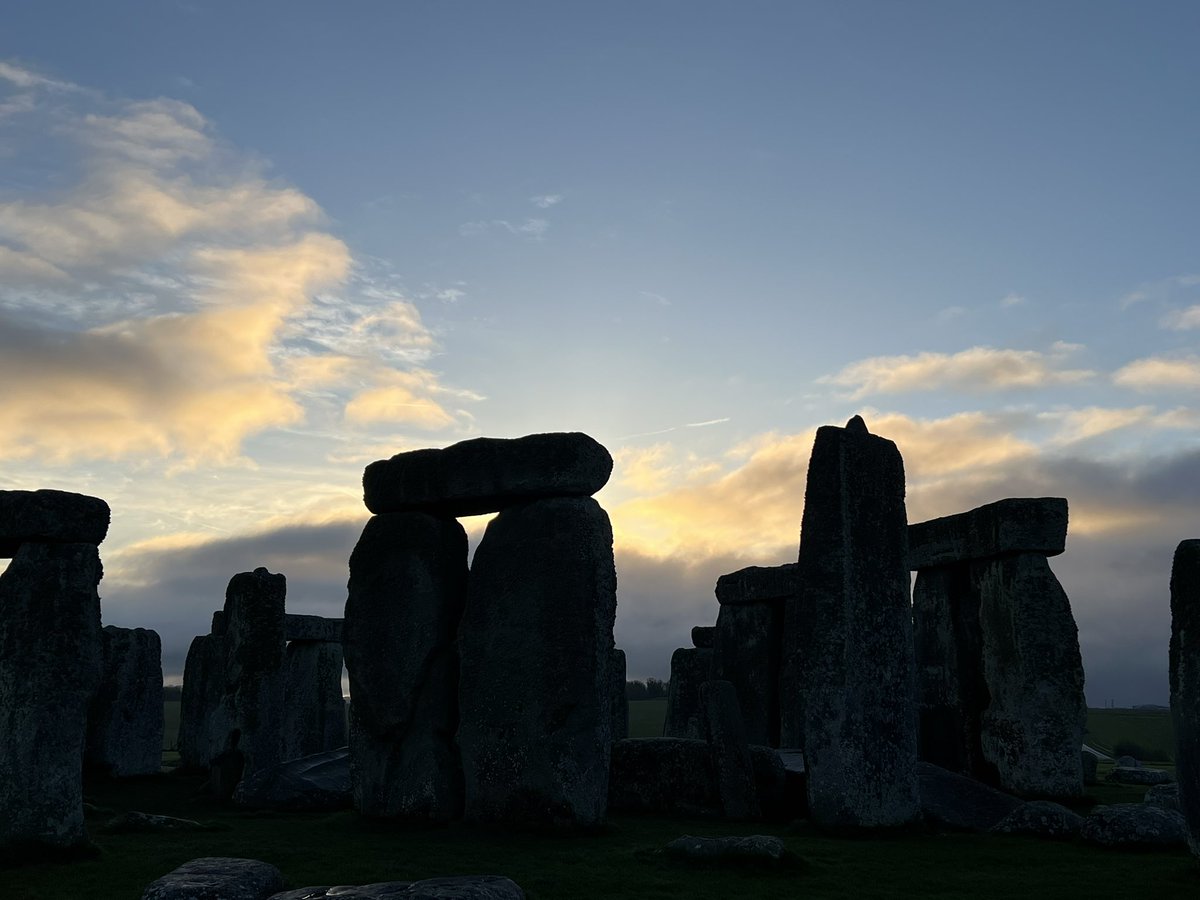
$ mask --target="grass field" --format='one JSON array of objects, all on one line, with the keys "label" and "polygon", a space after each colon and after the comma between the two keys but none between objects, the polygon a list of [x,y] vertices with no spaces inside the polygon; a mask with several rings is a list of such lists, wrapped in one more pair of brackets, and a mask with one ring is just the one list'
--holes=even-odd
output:
[{"label": "grass field", "polygon": [[1111,755],[1119,755],[1118,746],[1123,743],[1134,745],[1143,751],[1130,753],[1145,762],[1169,763],[1174,761],[1175,749],[1175,738],[1173,724],[1168,710],[1090,709],[1088,713],[1086,743]]},{"label": "grass field", "polygon": [[164,701],[164,723],[163,750],[175,750],[177,744],[181,705],[180,701]]},{"label": "grass field", "polygon": [[629,736],[633,738],[654,737],[661,737],[665,718],[667,701],[664,697],[660,699],[629,701]]}]

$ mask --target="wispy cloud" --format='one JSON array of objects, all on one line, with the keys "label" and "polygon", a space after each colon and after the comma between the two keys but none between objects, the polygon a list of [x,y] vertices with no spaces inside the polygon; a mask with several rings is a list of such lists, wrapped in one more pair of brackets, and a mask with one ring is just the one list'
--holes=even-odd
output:
[{"label": "wispy cloud", "polygon": [[530,198],[530,202],[535,206],[541,209],[547,209],[560,203],[563,199],[563,195],[559,194],[545,194],[543,195],[537,195]]},{"label": "wispy cloud", "polygon": [[551,225],[547,220],[540,218],[528,218],[520,222],[515,223],[505,219],[480,220],[464,223],[458,227],[460,235],[467,237],[482,235],[494,230],[501,230],[513,235],[525,237],[535,240],[542,240]]},{"label": "wispy cloud", "polygon": [[645,290],[639,291],[639,295],[646,299],[650,300],[661,306],[670,306],[671,302],[668,298],[656,292]]},{"label": "wispy cloud", "polygon": [[1017,306],[1025,305],[1028,301],[1025,297],[1020,295],[1015,292],[1010,292],[999,301],[1002,308],[1011,308]]},{"label": "wispy cloud", "polygon": [[1163,389],[1200,388],[1200,357],[1192,356],[1174,357],[1154,356],[1133,361],[1122,367],[1113,374],[1112,380],[1115,385],[1141,391]]},{"label": "wispy cloud", "polygon": [[858,399],[870,395],[947,389],[983,391],[1038,388],[1047,386],[1080,384],[1091,380],[1097,373],[1088,369],[1070,367],[1070,360],[1080,348],[1076,345],[1057,342],[1048,352],[993,348],[980,345],[954,354],[928,352],[915,355],[873,357],[851,364],[837,373],[818,379],[818,383],[851,389],[851,398]]}]

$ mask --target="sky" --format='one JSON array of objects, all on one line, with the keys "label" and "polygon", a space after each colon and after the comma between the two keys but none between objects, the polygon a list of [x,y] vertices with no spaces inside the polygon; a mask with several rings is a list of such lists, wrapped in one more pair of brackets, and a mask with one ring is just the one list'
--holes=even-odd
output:
[{"label": "sky", "polygon": [[909,521],[948,515],[1008,496],[1066,496],[1072,513],[1066,553],[1051,562],[1073,604],[1091,704],[1166,703],[1170,559],[1179,540],[1200,536],[1200,60],[1200,6],[1190,2],[624,2],[216,2],[8,0],[0,46],[0,489],[58,488],[104,497],[113,510],[100,591],[105,623],[160,631],[167,681],[178,681],[190,637],[205,632],[231,575],[263,565],[288,577],[288,611],[338,616],[344,606],[348,556],[368,516],[360,498],[363,466],[405,450],[545,431],[587,431],[614,454],[614,477],[598,497],[613,521],[618,579],[617,644],[627,650],[630,677],[667,677],[671,651],[716,617],[715,580],[724,571],[796,561],[808,455],[816,428],[862,413],[872,431],[896,441],[905,460]]}]

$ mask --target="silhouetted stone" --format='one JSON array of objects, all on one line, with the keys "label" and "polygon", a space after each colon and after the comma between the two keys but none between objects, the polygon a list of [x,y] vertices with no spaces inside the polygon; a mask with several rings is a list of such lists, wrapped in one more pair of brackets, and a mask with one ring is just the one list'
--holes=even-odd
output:
[{"label": "silhouetted stone", "polygon": [[984,758],[998,769],[1000,786],[1018,793],[1044,797],[1070,797],[1082,794],[1082,771],[1079,753],[1086,719],[1083,671],[1076,626],[1067,597],[1043,556],[1028,553],[972,564],[972,580],[980,600],[979,615],[983,644],[983,673],[991,703],[982,711],[980,736]]},{"label": "silhouetted stone", "polygon": [[748,864],[777,866],[797,860],[786,849],[781,838],[769,835],[702,837],[685,835],[668,843],[663,850],[667,855],[700,862],[742,865]]},{"label": "silhouetted stone", "polygon": [[231,717],[224,711],[225,679],[225,654],[222,636],[214,634],[194,637],[186,657],[181,698],[178,743],[180,758],[179,772],[191,772],[207,769],[211,759],[221,751],[232,724]]},{"label": "silhouetted stone", "polygon": [[209,779],[206,785],[206,793],[222,802],[227,802],[231,800],[246,770],[246,756],[240,748],[241,734],[240,729],[234,728],[229,732],[224,750],[211,759],[209,769]]},{"label": "silhouetted stone", "polygon": [[1188,839],[1186,822],[1179,812],[1143,803],[1129,803],[1095,807],[1086,818],[1081,828],[1080,835],[1083,840],[1105,846],[1134,849],[1185,846]]},{"label": "silhouetted stone", "polygon": [[921,812],[929,823],[950,829],[982,832],[989,830],[1023,804],[1020,800],[973,779],[926,762],[918,762],[916,766],[919,782]]},{"label": "silhouetted stone", "polygon": [[908,527],[908,565],[911,570],[920,570],[953,563],[985,559],[1017,553],[1035,553],[1042,556],[1054,556],[1064,552],[1068,520],[1067,500],[1061,498],[1008,498],[958,514],[913,524]]},{"label": "silhouetted stone", "polygon": [[1078,836],[1084,820],[1082,816],[1059,804],[1048,801],[1032,801],[1022,804],[990,830],[995,833],[1023,835],[1052,839],[1071,839]]},{"label": "silhouetted stone", "polygon": [[273,574],[261,567],[234,575],[227,586],[225,609],[226,632],[222,639],[225,661],[223,711],[227,723],[241,731],[240,751],[245,755],[246,774],[281,762],[285,689],[284,656],[285,652],[284,627],[286,580],[282,574]]},{"label": "silhouetted stone", "polygon": [[694,648],[703,649],[712,649],[715,638],[715,626],[696,626],[692,628],[691,635]]},{"label": "silhouetted stone", "polygon": [[98,545],[105,539],[110,520],[110,509],[103,499],[75,493],[53,490],[24,491],[20,490],[0,491],[0,558],[10,558],[15,556],[20,546],[25,543],[86,544]]},{"label": "silhouetted stone", "polygon": [[456,636],[465,602],[467,581],[467,536],[458,522],[421,513],[398,513],[375,516],[368,522],[350,558],[350,574],[343,644],[351,691],[350,754],[356,808],[364,815],[447,822],[461,814],[463,800],[461,767],[454,737],[459,717],[458,697],[459,667]]},{"label": "silhouetted stone", "polygon": [[702,683],[710,679],[712,664],[712,651],[700,648],[678,648],[672,654],[667,706],[664,720],[663,737],[698,739],[703,737],[698,728],[700,708],[699,688]]},{"label": "silhouetted stone", "polygon": [[99,684],[101,659],[100,608],[97,586],[103,573],[97,549],[93,543],[54,544],[22,543],[0,580],[0,849],[11,844],[37,844],[66,851],[87,843],[83,812],[82,765],[89,702]]},{"label": "silhouetted stone", "polygon": [[1171,708],[1176,738],[1176,776],[1179,783],[1180,810],[1187,823],[1190,844],[1193,854],[1200,858],[1200,540],[1193,539],[1180,542],[1174,554],[1170,585],[1172,624],[1169,661]]},{"label": "silhouetted stone", "polygon": [[105,626],[102,630],[102,662],[100,683],[89,707],[85,764],[115,777],[155,774],[161,770],[164,723],[163,688],[160,638],[156,632],[140,628],[134,629]]},{"label": "silhouetted stone", "polygon": [[867,433],[861,422],[851,428],[823,427],[818,429],[809,466],[798,564],[799,612],[807,622],[800,669],[810,816],[820,826],[839,828],[898,826],[914,820],[920,811],[915,766],[917,746],[903,462],[894,442]]},{"label": "silhouetted stone", "polygon": [[1087,750],[1081,750],[1081,760],[1083,776],[1083,782],[1085,786],[1090,786],[1098,783],[1098,766],[1099,758],[1093,753]]},{"label": "silhouetted stone", "polygon": [[620,649],[613,649],[610,667],[611,699],[612,707],[612,718],[610,730],[611,740],[621,740],[628,737],[629,723],[629,709],[626,691],[626,659],[625,652]]},{"label": "silhouetted stone", "polygon": [[1132,785],[1153,785],[1168,784],[1174,780],[1170,773],[1164,770],[1140,766],[1136,767],[1128,767],[1114,766],[1106,777],[1107,781],[1116,783]]},{"label": "silhouetted stone", "polygon": [[459,744],[463,760],[467,817],[472,820],[592,826],[603,821],[607,804],[611,713],[610,667],[616,600],[611,526],[606,512],[591,498],[554,498],[506,509],[490,522],[474,556],[459,640],[461,663]]},{"label": "silhouetted stone", "polygon": [[296,641],[341,643],[343,636],[344,619],[340,618],[331,618],[314,615],[285,614],[285,641],[290,642]]},{"label": "silhouetted stone", "polygon": [[267,900],[323,900],[330,897],[339,900],[524,900],[526,894],[516,883],[503,876],[472,875],[435,878],[412,882],[395,881],[356,886],[308,887],[274,895]]},{"label": "silhouetted stone", "polygon": [[753,767],[735,689],[729,681],[711,680],[703,683],[700,688],[700,699],[721,809],[727,818],[748,819],[761,815],[757,801]]},{"label": "silhouetted stone", "polygon": [[285,810],[323,811],[349,808],[352,804],[349,749],[345,747],[283,762],[276,766],[260,770],[242,780],[234,794],[236,805],[251,808]]},{"label": "silhouetted stone", "polygon": [[1151,786],[1147,791],[1143,799],[1143,803],[1181,812],[1179,784],[1174,782]]},{"label": "silhouetted stone", "polygon": [[719,576],[715,590],[718,603],[725,605],[734,605],[775,601],[785,601],[798,595],[797,563],[789,563],[777,566],[752,566]]},{"label": "silhouetted stone", "polygon": [[285,660],[285,707],[282,728],[282,760],[290,760],[346,746],[348,741],[346,708],[342,692],[343,651],[341,643],[302,641],[293,641],[287,645]]},{"label": "silhouetted stone", "polygon": [[214,611],[212,615],[210,634],[217,636],[223,636],[225,633],[225,613],[223,609]]},{"label": "silhouetted stone", "polygon": [[193,860],[180,866],[147,887],[142,896],[142,900],[265,900],[283,888],[283,875],[275,866],[256,860],[222,857],[207,857]]},{"label": "silhouetted stone", "polygon": [[365,506],[374,513],[420,511],[449,516],[466,516],[494,512],[529,501],[554,497],[588,497],[600,490],[610,477],[613,463],[607,449],[583,433],[551,433],[530,435],[514,439],[476,438],[441,449],[424,449],[402,453],[368,465],[363,477]]},{"label": "silhouetted stone", "polygon": [[718,614],[711,661],[711,678],[729,681],[734,687],[748,739],[753,744],[779,746],[780,688],[784,599],[746,600],[744,592],[739,603],[723,603]]}]

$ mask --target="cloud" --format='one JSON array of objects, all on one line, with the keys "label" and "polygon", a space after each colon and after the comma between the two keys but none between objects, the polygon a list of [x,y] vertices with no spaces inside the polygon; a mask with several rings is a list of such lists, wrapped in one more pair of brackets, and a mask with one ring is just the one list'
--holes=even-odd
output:
[{"label": "cloud", "polygon": [[1163,389],[1175,389],[1200,387],[1200,357],[1193,356],[1177,357],[1167,357],[1157,356],[1136,360],[1127,364],[1115,372],[1111,378],[1114,384],[1140,391]]},{"label": "cloud", "polygon": [[1001,307],[1007,308],[1011,308],[1016,306],[1025,305],[1027,302],[1026,298],[1014,292],[1010,292],[1000,300]]},{"label": "cloud", "polygon": [[466,237],[482,235],[494,230],[501,230],[513,235],[539,241],[543,239],[550,226],[549,222],[545,219],[539,218],[528,218],[517,224],[506,219],[480,220],[465,223],[459,226],[459,234]]},{"label": "cloud", "polygon": [[545,195],[538,195],[530,198],[530,202],[537,207],[541,209],[546,209],[555,206],[563,200],[563,195],[559,194],[547,194]]},{"label": "cloud", "polygon": [[73,92],[82,90],[78,86],[66,81],[54,79],[8,61],[0,60],[0,79],[8,82],[19,88],[28,89],[32,88],[49,90],[59,92]]},{"label": "cloud", "polygon": [[1188,330],[1200,327],[1200,303],[1183,309],[1170,312],[1163,318],[1163,325],[1173,330]]},{"label": "cloud", "polygon": [[1075,385],[1091,380],[1097,374],[1091,370],[1068,367],[1069,359],[1080,348],[1059,341],[1048,352],[992,348],[981,345],[953,354],[929,352],[914,355],[873,357],[851,364],[835,374],[820,378],[817,382],[851,389],[851,398],[857,399],[868,395],[946,389],[985,391],[1038,388],[1054,385]]}]

